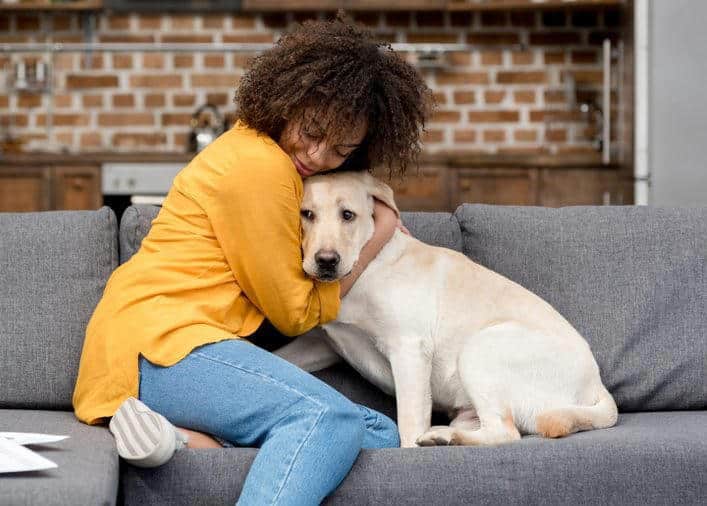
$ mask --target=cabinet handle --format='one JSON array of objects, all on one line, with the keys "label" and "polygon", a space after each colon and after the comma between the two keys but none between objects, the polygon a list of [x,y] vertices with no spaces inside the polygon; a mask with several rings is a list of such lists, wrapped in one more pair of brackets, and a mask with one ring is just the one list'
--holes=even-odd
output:
[{"label": "cabinet handle", "polygon": [[83,180],[78,178],[72,178],[71,181],[70,185],[72,189],[77,190],[84,190],[85,188],[85,184]]}]

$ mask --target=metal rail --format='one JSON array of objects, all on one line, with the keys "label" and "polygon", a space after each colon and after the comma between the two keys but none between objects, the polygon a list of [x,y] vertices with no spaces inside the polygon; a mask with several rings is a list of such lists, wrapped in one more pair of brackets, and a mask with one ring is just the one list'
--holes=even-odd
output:
[{"label": "metal rail", "polygon": [[[158,42],[152,43],[70,43],[46,42],[44,43],[8,43],[0,44],[0,52],[125,52],[129,51],[152,52],[235,52],[256,52],[273,48],[273,43],[162,43]],[[516,50],[523,51],[528,49],[528,45],[522,44],[478,45],[459,43],[390,43],[391,47],[397,51],[426,52],[443,52],[485,50],[492,49]]]}]

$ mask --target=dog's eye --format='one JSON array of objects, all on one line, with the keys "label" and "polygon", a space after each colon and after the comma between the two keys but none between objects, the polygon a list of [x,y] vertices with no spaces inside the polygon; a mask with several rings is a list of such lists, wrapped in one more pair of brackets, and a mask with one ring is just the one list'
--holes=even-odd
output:
[{"label": "dog's eye", "polygon": [[310,221],[314,219],[314,213],[310,210],[306,209],[302,209],[300,212],[300,215],[305,219]]},{"label": "dog's eye", "polygon": [[343,210],[342,213],[342,218],[346,221],[350,221],[354,219],[355,215],[352,211],[348,210]]}]

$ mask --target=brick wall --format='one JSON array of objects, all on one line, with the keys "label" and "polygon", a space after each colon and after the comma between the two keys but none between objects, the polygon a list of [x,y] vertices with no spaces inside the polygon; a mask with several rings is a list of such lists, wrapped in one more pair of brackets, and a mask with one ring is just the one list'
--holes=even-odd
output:
[{"label": "brick wall", "polygon": [[[443,68],[420,69],[440,104],[428,127],[424,146],[429,153],[450,148],[491,153],[568,153],[592,151],[592,122],[576,110],[567,108],[563,79],[570,72],[577,83],[579,101],[592,98],[601,104],[602,40],[608,36],[614,45],[622,39],[618,9],[603,8],[474,12],[360,12],[352,15],[388,42],[438,42],[477,44],[477,51],[446,53]],[[31,61],[42,55],[13,53],[0,54],[0,118],[6,129],[9,123],[13,134],[25,138],[29,150],[42,150],[47,146],[62,147],[74,152],[102,150],[145,151],[185,151],[191,113],[206,101],[217,104],[223,114],[233,110],[232,95],[250,55],[243,53],[160,53],[131,50],[132,43],[173,42],[248,42],[271,43],[293,22],[332,13],[289,13],[230,15],[98,15],[92,40],[125,44],[125,52],[55,53],[53,72],[53,101],[49,94],[16,93],[7,87],[11,65],[20,59]],[[0,17],[0,42],[84,42],[85,27],[79,14],[42,14],[18,13]],[[612,83],[613,108],[617,108],[619,79],[615,74]],[[413,61],[414,55],[403,55]]]}]

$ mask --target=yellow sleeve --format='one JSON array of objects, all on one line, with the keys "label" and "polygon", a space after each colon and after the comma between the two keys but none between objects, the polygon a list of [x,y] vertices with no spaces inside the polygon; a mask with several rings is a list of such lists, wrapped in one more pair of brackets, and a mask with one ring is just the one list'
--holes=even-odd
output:
[{"label": "yellow sleeve", "polygon": [[303,272],[300,227],[300,197],[291,169],[279,161],[268,166],[235,168],[224,174],[215,183],[213,193],[206,201],[205,210],[210,220],[216,237],[223,250],[236,281],[248,298],[280,332],[288,336],[300,335],[318,325],[335,319],[340,307],[340,282],[321,282],[310,278]]}]

